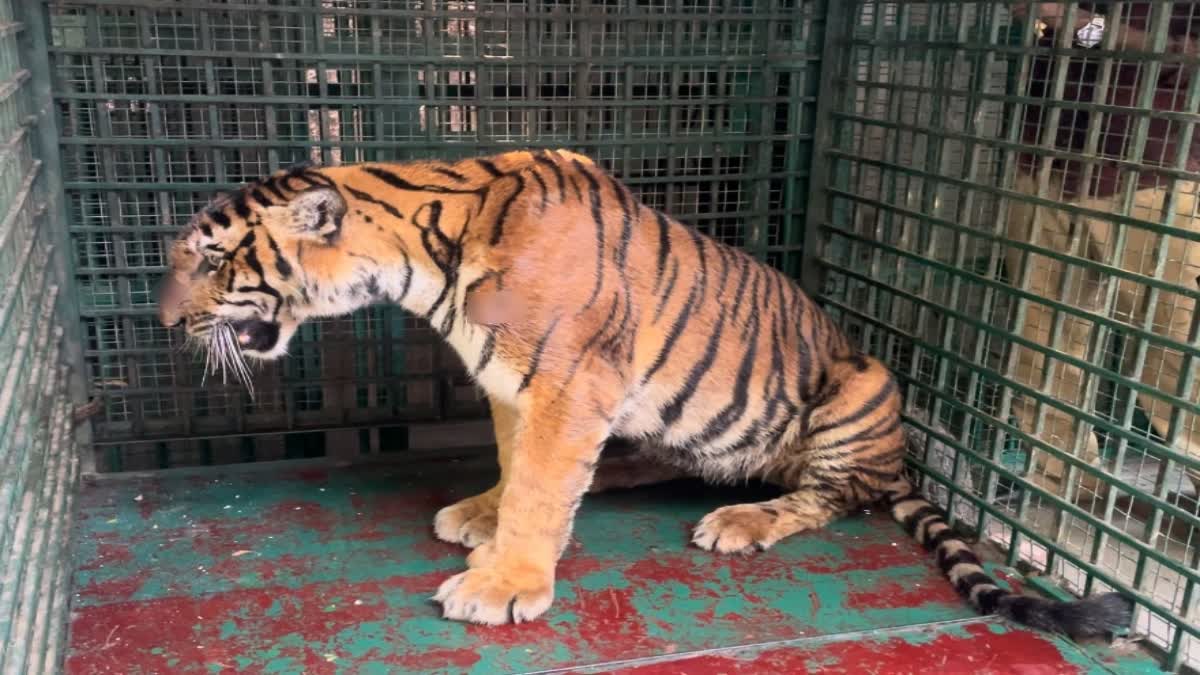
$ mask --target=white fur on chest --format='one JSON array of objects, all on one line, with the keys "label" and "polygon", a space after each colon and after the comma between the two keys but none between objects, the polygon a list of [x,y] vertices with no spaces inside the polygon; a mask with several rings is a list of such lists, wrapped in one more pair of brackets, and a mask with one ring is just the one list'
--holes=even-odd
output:
[{"label": "white fur on chest", "polygon": [[[484,327],[473,324],[467,320],[460,304],[455,311],[456,318],[449,332],[445,335],[445,339],[460,357],[469,372],[473,373],[477,383],[490,397],[509,403],[514,402],[523,376],[501,359],[494,349],[494,344],[489,344],[489,331]],[[440,310],[432,319],[433,326],[440,326],[449,310]],[[476,370],[482,362],[483,367]],[[485,361],[485,354],[490,354]]]}]

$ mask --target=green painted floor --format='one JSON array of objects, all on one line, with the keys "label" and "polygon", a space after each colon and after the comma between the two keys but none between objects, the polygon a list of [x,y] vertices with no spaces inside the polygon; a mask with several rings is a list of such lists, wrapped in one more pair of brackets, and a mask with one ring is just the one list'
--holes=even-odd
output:
[{"label": "green painted floor", "polygon": [[493,474],[480,460],[448,453],[433,460],[336,468],[282,465],[105,479],[84,483],[80,500],[74,610],[67,670],[71,673],[498,673],[544,671],[665,673],[840,672],[867,673],[1119,673],[1158,672],[1148,660],[1012,627],[997,619],[976,617],[934,568],[928,555],[882,513],[861,513],[821,532],[794,538],[751,557],[720,557],[688,546],[691,525],[715,506],[761,497],[762,490],[720,489],[684,482],[587,498],[559,571],[555,604],[541,620],[528,624],[490,628],[445,621],[429,598],[442,580],[463,568],[464,549],[435,541],[430,524],[437,509],[490,484]]}]

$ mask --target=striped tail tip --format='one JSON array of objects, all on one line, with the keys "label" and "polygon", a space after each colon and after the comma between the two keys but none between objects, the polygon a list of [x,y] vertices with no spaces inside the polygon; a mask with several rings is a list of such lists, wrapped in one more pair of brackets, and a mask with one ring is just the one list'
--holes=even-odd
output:
[{"label": "striped tail tip", "polygon": [[1076,638],[1099,637],[1126,629],[1132,624],[1134,605],[1130,600],[1117,593],[1105,593],[1070,602],[1064,602],[1036,597],[1008,594],[997,601],[995,613],[1023,625],[1050,632],[1064,633]]},{"label": "striped tail tip", "polygon": [[928,501],[903,480],[887,488],[888,500],[894,518],[925,548],[935,553],[938,566],[960,594],[982,613],[999,615],[1025,626],[1050,632],[1067,634],[1075,638],[1097,637],[1128,628],[1132,622],[1134,605],[1132,601],[1116,593],[1109,593],[1069,602],[1015,594],[1001,588],[985,572],[980,560],[961,537],[954,533],[946,521],[946,513]]}]

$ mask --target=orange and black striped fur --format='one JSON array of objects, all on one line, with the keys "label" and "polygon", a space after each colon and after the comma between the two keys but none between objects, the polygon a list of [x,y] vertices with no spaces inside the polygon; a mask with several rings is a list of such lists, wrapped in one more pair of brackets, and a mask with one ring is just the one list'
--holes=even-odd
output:
[{"label": "orange and black striped fur", "polygon": [[[373,302],[393,302],[425,318],[449,341],[489,398],[499,449],[501,478],[494,488],[441,510],[434,521],[438,538],[474,547],[466,571],[447,580],[435,594],[447,617],[489,624],[533,620],[550,606],[555,569],[583,494],[591,488],[644,484],[688,474],[721,483],[760,478],[790,491],[775,500],[722,507],[699,522],[692,541],[703,549],[736,554],[767,548],[789,535],[820,527],[857,506],[888,498],[897,518],[936,553],[941,568],[976,607],[1037,626],[1087,636],[1127,623],[1130,607],[1113,594],[1069,604],[1013,595],[994,586],[964,542],[952,535],[940,512],[915,493],[900,475],[905,447],[897,383],[881,363],[857,351],[828,316],[783,274],[642,204],[625,186],[583,156],[563,152],[514,152],[453,163],[426,162],[291,169],[218,200],[198,214],[174,247],[159,309],[165,325],[185,324],[189,335],[221,354],[221,361],[279,357],[299,324],[310,317],[341,315]],[[617,439],[637,450],[610,463],[599,463],[602,447]]]}]

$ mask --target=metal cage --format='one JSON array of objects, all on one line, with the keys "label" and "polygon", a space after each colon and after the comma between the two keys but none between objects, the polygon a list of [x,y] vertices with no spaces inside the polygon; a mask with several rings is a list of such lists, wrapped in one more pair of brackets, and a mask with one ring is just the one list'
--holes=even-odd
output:
[{"label": "metal cage", "polygon": [[568,147],[586,152],[623,177],[643,199],[716,236],[782,263],[798,264],[817,83],[812,70],[821,45],[816,4],[786,0],[491,1],[323,0],[314,2],[56,2],[51,5],[55,98],[61,120],[65,183],[89,374],[105,408],[95,421],[98,468],[122,470],[401,450],[430,436],[414,423],[477,418],[487,413],[456,359],[429,328],[394,308],[371,308],[352,317],[306,325],[288,360],[259,374],[254,400],[237,386],[202,386],[202,366],[177,350],[176,338],[154,320],[154,289],[167,241],[213,193],[306,158],[328,163],[463,155],[516,147]]},{"label": "metal cage", "polygon": [[[1009,3],[865,2],[831,4],[826,87],[820,94],[823,129],[809,232],[827,271],[820,297],[863,346],[889,363],[907,388],[907,420],[918,446],[911,464],[956,519],[1007,550],[1008,562],[1061,581],[1073,592],[1092,592],[1113,587],[1135,592],[1141,604],[1136,625],[1173,668],[1200,663],[1196,584],[1200,559],[1200,393],[1196,376],[1199,339],[1195,309],[1200,293],[1200,143],[1193,132],[1200,108],[1200,78],[1196,74],[1200,3],[1130,2],[1050,5],[1051,25],[1032,12],[1024,21],[1012,15]],[[1078,34],[1098,15],[1107,29],[1094,45]]]},{"label": "metal cage", "polygon": [[344,457],[487,440],[486,409],[452,353],[420,322],[386,306],[308,325],[292,345],[293,356],[259,372],[254,397],[235,385],[202,381],[202,368],[154,318],[154,292],[168,241],[213,194],[303,159],[326,163],[466,155],[514,147],[567,147],[595,156],[650,204],[796,275],[865,349],[888,362],[905,387],[914,474],[962,525],[999,546],[1047,592],[1124,590],[1140,603],[1135,629],[1171,668],[1200,667],[1197,583],[1200,579],[1200,313],[1200,132],[1200,2],[1180,0],[1026,4],[997,0],[120,0],[0,0],[0,274],[0,350],[10,365],[0,386],[0,495],[0,535],[0,666],[31,673],[59,658],[68,590],[65,548],[77,470],[111,472],[321,456]]}]

